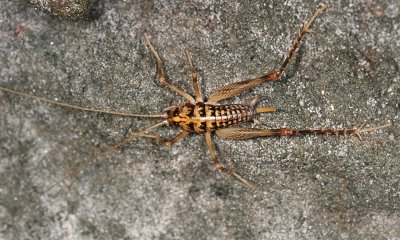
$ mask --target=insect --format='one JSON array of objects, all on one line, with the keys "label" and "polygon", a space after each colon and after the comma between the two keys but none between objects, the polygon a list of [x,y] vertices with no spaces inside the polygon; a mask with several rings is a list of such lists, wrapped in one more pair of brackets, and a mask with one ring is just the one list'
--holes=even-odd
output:
[{"label": "insect", "polygon": [[[163,62],[156,49],[149,38],[145,40],[156,60],[156,71],[160,82],[187,100],[186,104],[170,107],[164,113],[153,115],[148,115],[106,111],[76,106],[39,97],[2,87],[0,89],[5,92],[29,98],[78,110],[132,117],[157,118],[162,119],[162,121],[144,130],[133,133],[126,139],[108,148],[101,153],[94,156],[75,166],[60,179],[46,189],[33,200],[34,203],[42,196],[59,184],[94,162],[100,157],[110,153],[139,137],[145,137],[155,139],[168,147],[192,133],[204,134],[206,144],[217,169],[232,176],[251,189],[252,184],[233,169],[224,166],[219,159],[212,141],[213,132],[219,137],[231,139],[246,139],[260,137],[289,136],[304,134],[317,134],[352,135],[358,136],[362,133],[387,127],[391,124],[370,128],[360,128],[341,130],[324,130],[320,129],[302,130],[294,130],[286,128],[275,129],[231,127],[247,121],[252,121],[258,125],[263,126],[265,125],[255,118],[260,113],[274,113],[274,108],[257,107],[260,98],[256,97],[248,104],[219,104],[218,101],[234,97],[266,82],[279,80],[285,69],[299,47],[301,41],[317,17],[327,9],[328,5],[324,3],[303,26],[294,40],[286,58],[278,69],[256,78],[230,84],[216,89],[206,100],[202,95],[198,83],[197,74],[189,50],[184,50],[190,66],[194,91],[194,97],[189,94],[168,80],[163,71]],[[167,140],[158,135],[152,134],[153,130],[162,126],[175,126],[181,129],[180,133],[171,139]]]}]

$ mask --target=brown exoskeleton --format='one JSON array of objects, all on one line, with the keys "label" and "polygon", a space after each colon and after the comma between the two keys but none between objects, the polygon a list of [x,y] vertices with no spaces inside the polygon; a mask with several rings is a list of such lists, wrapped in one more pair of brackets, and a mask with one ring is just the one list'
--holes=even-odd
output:
[{"label": "brown exoskeleton", "polygon": [[[268,81],[275,81],[279,80],[284,70],[298,48],[302,39],[316,18],[326,10],[328,6],[325,4],[314,13],[314,15],[303,26],[296,37],[283,63],[279,68],[259,77],[227,85],[219,88],[213,92],[206,101],[201,93],[198,85],[197,74],[190,54],[188,50],[185,51],[190,66],[195,96],[194,97],[172,83],[165,76],[163,70],[163,62],[157,51],[152,44],[150,38],[145,39],[156,60],[157,67],[156,69],[160,82],[168,87],[173,91],[185,98],[188,102],[183,105],[167,109],[165,113],[156,115],[148,115],[114,112],[76,106],[39,97],[17,91],[4,87],[0,87],[2,91],[30,98],[37,99],[44,102],[63,106],[79,110],[132,117],[159,118],[163,119],[163,121],[145,130],[131,134],[128,138],[79,164],[72,169],[56,182],[40,194],[34,202],[57,185],[78,172],[95,161],[101,156],[111,152],[130,142],[137,137],[146,137],[155,139],[169,146],[180,140],[193,132],[204,134],[206,143],[216,168],[231,175],[251,189],[253,185],[238,174],[235,170],[225,167],[219,160],[212,142],[211,134],[215,132],[219,137],[233,139],[245,139],[259,137],[286,136],[290,136],[302,134],[329,134],[342,135],[353,134],[359,136],[360,133],[380,129],[389,126],[389,124],[373,128],[369,128],[365,129],[361,128],[342,130],[292,130],[287,128],[275,129],[230,127],[246,121],[254,121],[257,125],[264,125],[255,118],[258,113],[263,113],[274,112],[275,108],[261,108],[255,106],[260,98],[256,98],[247,104],[218,104],[219,101],[233,97],[245,92],[259,85]],[[151,134],[150,131],[163,125],[168,126],[177,126],[182,130],[178,135],[169,140],[165,140],[160,136]]]}]

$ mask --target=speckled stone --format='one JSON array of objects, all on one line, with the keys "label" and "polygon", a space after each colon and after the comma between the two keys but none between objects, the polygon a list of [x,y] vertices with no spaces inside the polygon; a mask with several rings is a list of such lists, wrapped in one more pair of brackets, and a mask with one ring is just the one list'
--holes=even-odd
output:
[{"label": "speckled stone", "polygon": [[[0,92],[0,239],[49,239],[53,240],[96,239],[249,239],[400,239],[400,111],[400,17],[398,0],[354,0],[350,1],[332,1],[327,11],[316,20],[281,80],[264,84],[222,103],[246,103],[258,96],[263,97],[258,107],[275,107],[277,112],[257,115],[269,128],[318,129],[341,129],[357,127],[365,122],[369,128],[392,121],[393,127],[362,134],[362,142],[355,137],[309,136],[286,138],[257,138],[237,141],[213,137],[219,158],[228,167],[233,168],[255,186],[251,191],[230,176],[216,170],[202,135],[191,134],[175,144],[169,149],[148,138],[136,139],[117,151],[99,156],[97,161],[42,196],[32,208],[27,207],[45,189],[54,184],[74,167],[137,132],[157,123],[157,119],[137,119],[78,111]],[[302,24],[324,0],[185,1],[169,0],[139,1],[93,0],[89,9],[103,5],[104,10],[96,20],[81,22],[59,21],[36,11],[28,1],[0,0],[0,86],[70,104],[105,110],[147,114],[160,113],[169,106],[184,104],[186,100],[160,83],[156,73],[156,62],[144,39],[150,35],[164,62],[166,75],[172,83],[193,95],[191,71],[183,49],[189,49],[199,77],[199,86],[204,97],[208,97],[217,87],[262,75],[280,65]],[[178,134],[178,129],[160,127],[150,133],[168,138]],[[249,123],[240,125],[244,127],[261,127]]]},{"label": "speckled stone", "polygon": [[36,6],[38,9],[46,13],[56,17],[62,20],[77,20],[84,19],[88,15],[88,11],[91,1],[89,0],[33,0],[27,0]]}]

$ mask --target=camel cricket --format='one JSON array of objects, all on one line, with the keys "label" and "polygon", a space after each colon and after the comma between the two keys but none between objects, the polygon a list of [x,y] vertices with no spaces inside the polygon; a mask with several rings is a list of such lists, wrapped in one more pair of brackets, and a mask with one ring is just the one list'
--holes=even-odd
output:
[{"label": "camel cricket", "polygon": [[[238,95],[266,82],[279,80],[285,69],[299,47],[301,41],[317,17],[328,8],[328,4],[323,4],[303,26],[294,40],[287,56],[279,68],[259,77],[230,84],[216,89],[206,100],[202,95],[198,85],[197,74],[188,49],[184,50],[190,66],[194,92],[194,97],[169,81],[163,71],[163,62],[156,49],[149,38],[145,40],[156,60],[156,71],[160,82],[187,100],[184,105],[168,107],[163,114],[149,115],[115,112],[83,107],[55,101],[9,89],[4,87],[0,87],[1,91],[37,100],[44,102],[78,110],[130,117],[157,118],[164,120],[142,131],[132,133],[128,138],[75,166],[60,179],[45,190],[34,199],[33,204],[57,185],[76,174],[81,170],[96,161],[99,157],[112,152],[139,137],[146,137],[155,139],[168,147],[192,133],[204,134],[205,141],[216,169],[229,174],[248,187],[253,188],[252,184],[233,169],[225,167],[219,160],[212,141],[212,132],[220,137],[230,139],[246,139],[260,137],[291,136],[309,134],[355,135],[359,138],[361,133],[372,131],[388,127],[392,124],[369,128],[360,128],[340,130],[324,130],[320,129],[294,130],[288,128],[272,129],[231,127],[247,121],[252,121],[258,125],[263,126],[265,125],[256,119],[257,114],[274,112],[275,108],[255,107],[260,99],[258,96],[249,103],[241,104],[219,104],[218,102]],[[181,132],[171,139],[167,140],[158,135],[154,135],[150,131],[162,126],[174,126],[180,128]]]}]

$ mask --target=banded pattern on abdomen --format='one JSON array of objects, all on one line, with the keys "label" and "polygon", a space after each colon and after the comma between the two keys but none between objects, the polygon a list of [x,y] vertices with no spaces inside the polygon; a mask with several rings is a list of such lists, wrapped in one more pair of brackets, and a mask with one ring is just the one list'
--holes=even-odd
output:
[{"label": "banded pattern on abdomen", "polygon": [[211,132],[216,130],[245,122],[253,119],[255,114],[254,106],[243,104],[234,104],[222,105],[206,104],[202,102],[198,102],[194,104],[189,103],[179,107],[175,107],[167,111],[168,119],[169,124],[179,126],[182,130],[200,133],[205,132]]},{"label": "banded pattern on abdomen", "polygon": [[197,103],[195,106],[192,119],[193,123],[193,130],[196,132],[207,132],[214,131],[221,128],[225,128],[234,125],[253,119],[254,115],[254,108],[249,105],[236,104],[226,105],[217,105],[211,104]]}]

